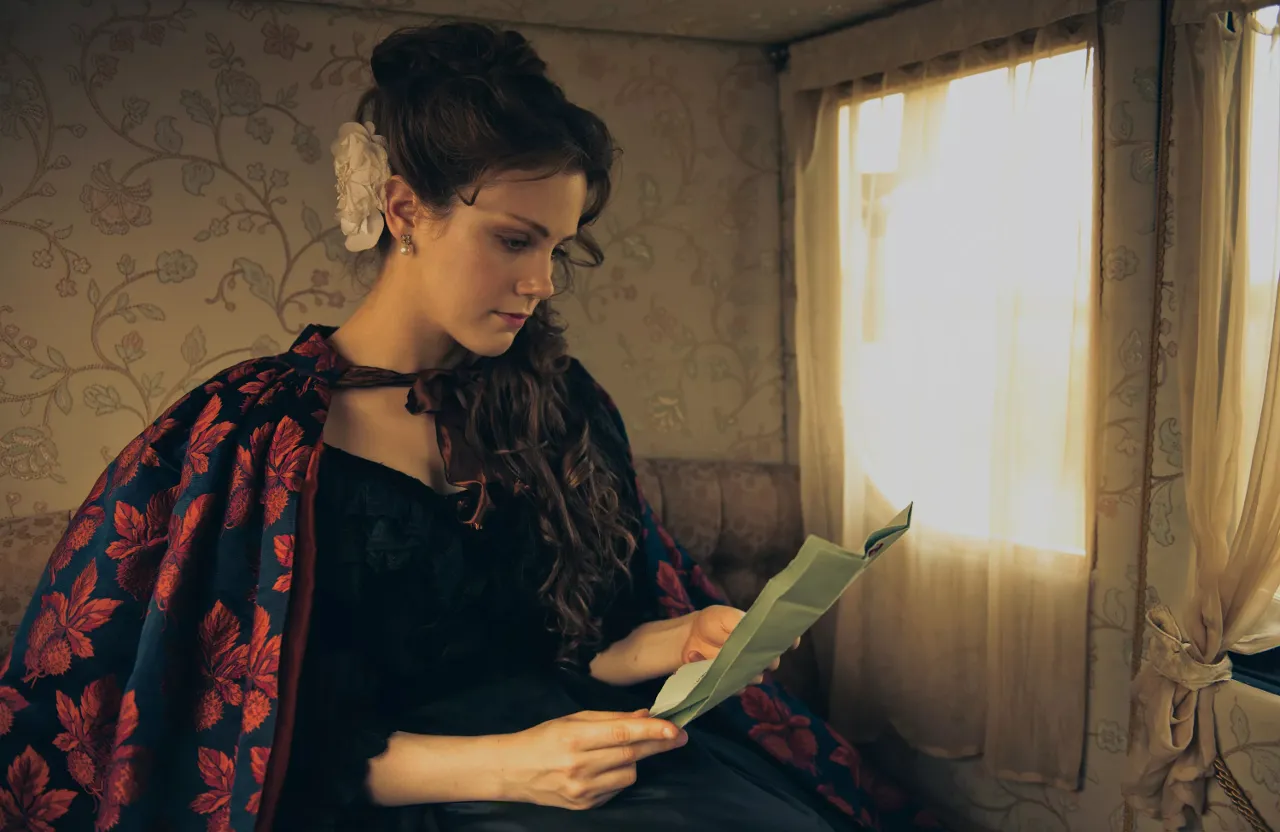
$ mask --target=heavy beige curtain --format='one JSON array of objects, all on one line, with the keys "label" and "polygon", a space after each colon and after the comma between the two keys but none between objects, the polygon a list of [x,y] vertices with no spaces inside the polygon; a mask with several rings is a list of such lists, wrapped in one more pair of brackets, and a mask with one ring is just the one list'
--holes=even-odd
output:
[{"label": "heavy beige curtain", "polygon": [[1227,650],[1255,651],[1280,645],[1272,613],[1280,577],[1280,335],[1277,282],[1280,277],[1280,51],[1277,47],[1275,6],[1256,14],[1201,14],[1207,0],[1196,0],[1173,8],[1172,113],[1166,183],[1178,229],[1163,277],[1180,302],[1177,362],[1187,515],[1194,545],[1178,604],[1150,611],[1151,637],[1134,689],[1142,711],[1142,730],[1132,751],[1136,774],[1126,790],[1135,808],[1163,819],[1167,828],[1181,828],[1188,811],[1203,811],[1205,781],[1217,752],[1212,700],[1218,685],[1231,677]]},{"label": "heavy beige curtain", "polygon": [[1078,788],[1085,729],[1087,607],[1091,556],[1095,406],[1094,339],[1098,283],[1095,235],[1095,148],[1092,15],[797,97],[791,117],[796,138],[797,337],[802,487],[808,529],[852,547],[909,501],[916,502],[915,529],[841,600],[825,631],[831,719],[845,733],[864,739],[889,725],[916,748],[943,757],[982,755],[988,769],[1005,778]]}]

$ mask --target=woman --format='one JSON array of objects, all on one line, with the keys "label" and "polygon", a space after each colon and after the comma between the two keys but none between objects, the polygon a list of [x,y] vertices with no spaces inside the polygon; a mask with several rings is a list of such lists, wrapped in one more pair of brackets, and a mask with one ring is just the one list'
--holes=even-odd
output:
[{"label": "woman", "polygon": [[546,302],[568,263],[598,265],[603,256],[587,230],[608,199],[613,143],[600,119],[568,102],[523,36],[460,23],[395,32],[370,59],[375,83],[334,145],[341,222],[350,250],[380,248],[383,272],[368,298],[341,329],[309,328],[287,354],[233,367],[184,399],[134,441],[103,474],[53,555],[0,680],[11,724],[0,723],[0,764],[7,765],[9,790],[0,789],[0,829],[557,830],[758,830],[911,829],[936,825],[890,789],[874,784],[853,751],[772,684],[755,685],[684,731],[645,712],[663,678],[686,662],[714,656],[740,619],[659,526],[637,491],[625,432],[615,409],[581,366],[566,356],[562,331]]}]

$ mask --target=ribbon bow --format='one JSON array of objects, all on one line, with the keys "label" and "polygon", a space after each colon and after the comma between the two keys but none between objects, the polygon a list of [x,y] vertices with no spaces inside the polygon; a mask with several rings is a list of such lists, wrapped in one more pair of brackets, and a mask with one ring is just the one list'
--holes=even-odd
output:
[{"label": "ribbon bow", "polygon": [[[452,485],[466,489],[473,509],[463,522],[474,529],[480,529],[492,503],[488,488],[491,472],[487,470],[481,455],[465,440],[468,415],[483,379],[481,374],[472,369],[428,370],[417,373],[401,373],[380,368],[356,365],[344,369],[334,386],[343,388],[410,387],[405,406],[407,411],[415,415],[428,414],[434,418],[438,442],[445,469],[446,480]],[[519,492],[523,486],[516,482],[511,484],[513,492]],[[492,477],[501,483],[501,474]]]}]

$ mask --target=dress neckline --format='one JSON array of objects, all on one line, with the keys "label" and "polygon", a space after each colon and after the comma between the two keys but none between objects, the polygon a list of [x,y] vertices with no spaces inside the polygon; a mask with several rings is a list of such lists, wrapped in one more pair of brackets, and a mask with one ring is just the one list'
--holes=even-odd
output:
[{"label": "dress neckline", "polygon": [[377,471],[381,475],[400,482],[428,498],[455,501],[468,493],[466,489],[460,489],[451,493],[441,492],[419,478],[381,462],[345,450],[325,441],[323,445],[325,455],[335,455],[355,464]]}]

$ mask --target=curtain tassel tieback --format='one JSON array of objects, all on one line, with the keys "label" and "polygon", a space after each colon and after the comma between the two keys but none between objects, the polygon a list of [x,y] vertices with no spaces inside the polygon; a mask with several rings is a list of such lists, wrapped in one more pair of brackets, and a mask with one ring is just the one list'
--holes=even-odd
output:
[{"label": "curtain tassel tieback", "polygon": [[1200,653],[1200,648],[1187,640],[1170,609],[1161,605],[1147,614],[1147,621],[1154,637],[1149,642],[1147,658],[1153,670],[1166,679],[1188,690],[1197,691],[1229,681],[1232,677],[1232,663],[1227,655],[1215,663],[1206,663]]}]

